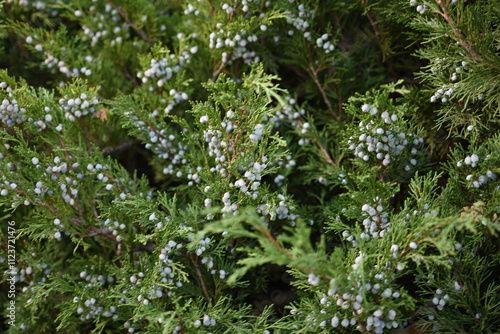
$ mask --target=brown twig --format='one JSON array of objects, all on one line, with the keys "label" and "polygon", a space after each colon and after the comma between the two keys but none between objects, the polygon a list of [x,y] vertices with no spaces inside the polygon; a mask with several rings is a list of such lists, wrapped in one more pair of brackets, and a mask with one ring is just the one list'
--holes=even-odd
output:
[{"label": "brown twig", "polygon": [[[222,62],[221,63],[217,68],[214,68],[214,71],[212,75],[212,80],[215,81],[216,81],[217,78],[220,73],[223,69],[225,65],[225,64],[226,63]],[[215,67],[215,63],[214,66]]]},{"label": "brown twig", "polygon": [[325,90],[319,81],[319,79],[317,75],[317,71],[312,65],[310,62],[309,67],[311,77],[315,83],[319,90],[325,103],[326,104],[328,109],[336,120],[339,121],[340,119],[339,115],[335,112],[326,94]]},{"label": "brown twig", "polygon": [[[333,160],[325,147],[318,139],[319,138],[314,137],[313,140],[319,147],[321,152],[327,163],[334,167],[337,167],[336,163]],[[302,127],[302,123],[301,120],[298,120],[298,124]]]},{"label": "brown twig", "polygon": [[165,138],[156,128],[154,124],[147,120],[143,122],[145,123],[145,124],[149,126],[154,133],[158,136],[162,138]]},{"label": "brown twig", "polygon": [[120,15],[133,30],[144,40],[149,43],[151,43],[151,41],[149,37],[143,30],[139,29],[123,10],[120,6],[116,5],[113,1],[109,0],[105,1],[112,6]]},{"label": "brown twig", "polygon": [[377,22],[376,22],[368,9],[367,1],[366,0],[362,0],[363,6],[365,6],[366,10],[365,13],[373,29],[378,41],[381,46],[383,45],[384,38],[382,34],[380,32],[377,25]]},{"label": "brown twig", "polygon": [[114,183],[119,191],[123,192],[123,190],[118,181],[119,180],[117,180],[107,172],[105,171],[103,171],[103,174],[107,177],[108,177],[109,180]]},{"label": "brown twig", "polygon": [[455,21],[451,16],[446,7],[446,4],[441,0],[435,0],[437,4],[439,4],[441,8],[441,11],[437,13],[442,16],[452,28],[453,32],[458,39],[458,41],[462,47],[464,47],[474,60],[481,60],[480,56],[462,34],[461,30],[457,28],[459,22],[455,22]]},{"label": "brown twig", "polygon": [[138,88],[140,85],[135,76],[132,75],[126,67],[125,66],[122,70],[126,78],[130,80],[133,84],[135,88]]},{"label": "brown twig", "polygon": [[212,0],[208,0],[208,1],[210,8],[210,13],[211,13],[213,17],[215,17],[216,11],[215,7]]},{"label": "brown twig", "polygon": [[270,233],[267,229],[260,227],[256,229],[265,235],[278,250],[283,253],[288,257],[292,259],[293,259],[293,256],[282,247],[277,241]]},{"label": "brown twig", "polygon": [[[414,241],[418,244],[419,244],[431,233],[436,230],[442,228],[442,226],[440,225],[436,225],[424,233],[421,238],[421,241]],[[407,247],[400,253],[399,258],[403,258],[403,254],[404,255],[409,252],[412,248],[408,247]]]},{"label": "brown twig", "polygon": [[197,260],[198,259],[195,260],[193,255],[192,254],[188,254],[188,256],[190,260],[193,264],[195,268],[196,274],[200,282],[202,290],[205,296],[205,300],[206,298],[207,302],[210,302],[212,298],[211,298],[210,294],[209,294],[204,281],[203,276],[198,265]]},{"label": "brown twig", "polygon": [[93,232],[88,234],[75,233],[75,235],[79,236],[80,237],[92,237],[98,235],[115,242],[117,241],[115,236],[106,232],[103,228],[91,227],[89,227],[89,231]]},{"label": "brown twig", "polygon": [[316,139],[315,141],[318,145],[325,159],[328,163],[334,167],[338,167],[337,166],[334,161],[333,161],[331,157],[326,149],[320,141]]},{"label": "brown twig", "polygon": [[34,199],[33,202],[40,204],[45,207],[54,214],[57,214],[58,212],[58,210],[51,206],[47,203],[43,201],[40,199]]},{"label": "brown twig", "polygon": [[135,144],[136,142],[135,140],[131,140],[116,146],[108,146],[103,149],[104,155],[109,155],[114,153],[118,153],[127,150]]}]

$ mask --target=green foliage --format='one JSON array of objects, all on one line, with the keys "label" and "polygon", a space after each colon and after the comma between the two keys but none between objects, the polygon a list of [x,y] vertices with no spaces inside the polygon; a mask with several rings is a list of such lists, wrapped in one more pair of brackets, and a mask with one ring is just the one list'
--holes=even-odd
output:
[{"label": "green foliage", "polygon": [[500,324],[500,221],[499,46],[499,6],[494,0],[307,1],[83,0],[55,1],[0,1],[0,216],[2,220],[0,239],[0,331],[10,333],[407,333],[416,327],[425,333],[496,333]]}]

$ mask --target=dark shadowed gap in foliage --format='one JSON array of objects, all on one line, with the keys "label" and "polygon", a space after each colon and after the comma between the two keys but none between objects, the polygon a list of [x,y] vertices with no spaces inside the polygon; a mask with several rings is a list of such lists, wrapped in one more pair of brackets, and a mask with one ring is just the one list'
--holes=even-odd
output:
[{"label": "dark shadowed gap in foliage", "polygon": [[134,141],[127,141],[115,147],[108,147],[104,149],[104,153],[115,159],[132,175],[136,172],[138,179],[145,175],[148,180],[151,187],[157,188],[161,185],[156,181],[153,167],[148,163],[152,158],[152,152],[146,149],[144,145]]},{"label": "dark shadowed gap in foliage", "polygon": [[254,306],[253,307],[252,312],[255,316],[261,314],[265,307],[269,305],[273,305],[273,309],[276,314],[281,317],[289,313],[285,308],[285,307],[297,299],[296,288],[291,285],[291,283],[294,279],[287,271],[287,267],[270,264],[267,264],[264,269],[268,276],[267,279],[265,288],[261,289],[261,290],[249,295],[244,301]]},{"label": "dark shadowed gap in foliage", "polygon": [[23,42],[13,34],[9,34],[9,38],[4,40],[0,45],[0,49],[5,49],[8,56],[0,58],[0,69],[5,69],[8,71],[9,75],[18,78],[23,78],[29,85],[48,88],[52,87],[54,83],[53,80],[54,75],[36,65],[38,61],[30,54],[28,50],[23,47]]}]

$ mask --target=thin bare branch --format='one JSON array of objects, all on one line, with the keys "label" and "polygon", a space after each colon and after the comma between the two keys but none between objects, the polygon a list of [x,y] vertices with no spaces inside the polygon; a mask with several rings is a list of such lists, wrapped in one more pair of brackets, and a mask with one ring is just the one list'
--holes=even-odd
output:
[{"label": "thin bare branch", "polygon": [[457,28],[458,24],[451,16],[447,9],[447,5],[441,0],[435,0],[437,4],[439,4],[441,8],[441,12],[437,13],[442,16],[447,22],[451,27],[454,34],[458,39],[458,41],[462,47],[464,47],[469,54],[470,54],[473,59],[477,60],[481,60],[480,56],[473,47],[467,40],[462,33],[461,30]]},{"label": "thin bare branch", "polygon": [[109,0],[105,1],[112,6],[120,15],[133,30],[144,40],[149,43],[151,43],[151,40],[147,34],[142,30],[137,27],[133,21],[129,18],[127,14],[120,6],[116,5],[113,1]]},{"label": "thin bare branch", "polygon": [[190,260],[194,266],[196,273],[197,276],[199,280],[203,293],[207,302],[210,302],[212,298],[211,297],[206,287],[203,276],[201,272],[197,261],[192,254],[188,254],[188,256]]}]

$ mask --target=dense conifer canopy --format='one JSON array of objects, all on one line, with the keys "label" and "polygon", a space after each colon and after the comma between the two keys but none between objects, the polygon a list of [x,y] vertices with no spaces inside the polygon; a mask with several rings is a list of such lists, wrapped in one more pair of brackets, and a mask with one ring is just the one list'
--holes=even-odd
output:
[{"label": "dense conifer canopy", "polygon": [[496,0],[91,0],[57,1],[3,0],[0,7],[0,333],[498,333],[500,326],[500,137],[500,3]]}]

